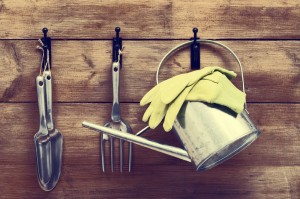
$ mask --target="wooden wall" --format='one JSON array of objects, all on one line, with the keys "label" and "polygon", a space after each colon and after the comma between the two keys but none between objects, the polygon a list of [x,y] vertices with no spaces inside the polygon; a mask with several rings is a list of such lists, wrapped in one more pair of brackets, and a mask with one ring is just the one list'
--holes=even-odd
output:
[{"label": "wooden wall", "polygon": [[[300,14],[299,1],[295,0],[268,1],[264,0],[240,1],[229,0],[203,1],[145,1],[129,0],[98,1],[86,0],[76,1],[0,0],[0,7],[0,194],[0,198],[256,198],[300,198],[300,39]],[[180,160],[146,149],[135,146],[133,172],[120,174],[119,172],[103,174],[100,169],[99,144],[99,135],[81,126],[83,120],[103,124],[110,119],[112,95],[111,90],[111,39],[115,34],[114,27],[120,26],[125,48],[121,73],[121,89],[120,94],[122,115],[130,124],[135,132],[146,126],[141,120],[145,108],[139,106],[138,102],[142,97],[154,84],[156,68],[165,53],[176,45],[185,41],[192,36],[192,27],[198,27],[201,38],[216,39],[232,48],[243,62],[248,104],[250,115],[262,132],[261,137],[248,148],[230,160],[211,170],[201,173],[195,172],[193,166]],[[64,136],[64,147],[62,175],[56,188],[50,192],[41,191],[37,182],[33,138],[38,129],[38,116],[35,78],[39,72],[41,53],[35,49],[43,27],[48,27],[50,35],[53,39],[52,51],[53,60],[52,69],[54,81],[53,90],[55,124]],[[203,45],[201,53],[201,66],[217,65],[238,71],[237,64],[223,49]],[[189,71],[189,51],[185,50],[171,58],[163,68],[162,79]],[[161,129],[147,133],[145,137],[169,144],[179,145],[174,135],[163,133]],[[241,81],[237,79],[233,82],[240,88]]]}]

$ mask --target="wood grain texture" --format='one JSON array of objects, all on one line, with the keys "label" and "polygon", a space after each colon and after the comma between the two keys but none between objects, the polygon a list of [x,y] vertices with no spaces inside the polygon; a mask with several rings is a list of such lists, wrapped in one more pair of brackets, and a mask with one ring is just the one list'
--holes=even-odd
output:
[{"label": "wood grain texture", "polygon": [[[299,166],[268,167],[264,166],[252,167],[251,165],[245,166],[226,167],[225,165],[204,173],[197,173],[192,171],[188,171],[179,165],[167,166],[160,165],[160,167],[146,166],[141,171],[130,174],[103,174],[97,169],[100,165],[65,166],[58,186],[51,192],[44,192],[38,186],[36,181],[35,168],[30,165],[6,165],[3,167],[2,178],[6,180],[3,183],[5,186],[3,190],[5,194],[3,198],[30,198],[34,199],[45,198],[57,199],[64,198],[73,198],[77,199],[90,198],[192,198],[209,198],[211,199],[220,198],[224,199],[239,198],[251,199],[256,198],[299,198],[299,174],[300,170]],[[23,188],[13,190],[8,188],[13,185],[22,187]],[[28,171],[26,174],[22,171]]]},{"label": "wood grain texture", "polygon": [[[239,57],[244,67],[244,74],[246,83],[247,101],[252,102],[300,102],[300,41],[274,41],[270,42],[260,41],[223,41],[223,43],[231,47]],[[111,82],[111,41],[53,41],[53,58],[54,102],[108,102],[112,101]],[[37,41],[0,41],[0,65],[0,72],[2,76],[0,80],[0,102],[29,102],[36,101],[35,77],[39,74],[39,68],[41,53],[35,49]],[[157,66],[164,54],[183,41],[123,41],[125,47],[123,59],[123,67],[121,71],[121,86],[120,97],[122,102],[138,102],[147,91],[154,85]],[[202,66],[218,65],[239,72],[237,64],[228,52],[214,46],[203,46],[201,61]],[[189,50],[186,49],[171,58],[161,70],[161,80],[174,75],[190,71]],[[233,82],[241,89],[241,81],[239,77]]]},{"label": "wood grain texture", "polygon": [[[32,199],[91,198],[224,198],[251,199],[280,198],[300,199],[300,54],[300,5],[298,0],[281,0],[277,1],[257,0],[248,1],[230,0],[201,1],[187,0],[150,1],[126,0],[99,1],[87,0],[72,1],[16,0],[0,0],[0,199],[28,198]],[[219,166],[203,173],[196,173],[192,164],[138,146],[134,146],[134,157],[133,172],[121,174],[117,172],[104,174],[100,171],[99,140],[98,134],[81,126],[83,120],[103,124],[109,121],[112,101],[111,84],[111,41],[116,26],[121,26],[124,47],[123,66],[121,73],[121,109],[123,118],[129,122],[136,133],[146,125],[141,120],[145,107],[139,107],[138,102],[147,91],[154,86],[155,74],[158,63],[169,50],[192,36],[192,27],[199,27],[199,37],[215,39],[229,46],[239,57],[244,67],[248,105],[251,118],[263,133],[253,144],[236,156]],[[41,191],[37,181],[33,137],[38,129],[38,112],[36,98],[35,78],[39,72],[41,53],[35,49],[43,27],[49,27],[49,36],[54,39],[52,43],[53,73],[54,80],[53,91],[55,123],[64,136],[64,147],[62,175],[56,188],[50,192]],[[238,72],[237,65],[229,54],[218,47],[201,45],[201,66],[219,65]],[[189,50],[187,49],[172,57],[161,70],[161,80],[190,70]],[[180,143],[173,134],[162,133],[162,126],[156,130],[143,134],[147,138],[181,147]],[[238,77],[233,83],[241,89],[241,81]],[[118,170],[118,152],[116,154],[116,170]],[[110,146],[106,145],[107,152]]]},{"label": "wood grain texture", "polygon": [[[249,147],[248,156],[239,156],[243,161],[234,164],[248,165],[247,158],[254,160],[254,165],[261,166],[265,165],[274,166],[294,166],[300,164],[300,158],[296,157],[300,147],[296,144],[299,142],[300,124],[299,126],[300,117],[299,113],[300,109],[300,105],[264,104],[249,104],[249,109],[250,115],[254,122],[262,132],[262,136],[253,144],[257,147]],[[110,118],[111,103],[88,103],[77,104],[70,103],[54,104],[54,109],[55,123],[57,127],[63,134],[65,138],[65,164],[95,164],[99,154],[99,134],[82,127],[82,121],[84,120],[100,124],[105,124]],[[1,114],[0,126],[2,127],[1,134],[1,142],[0,161],[4,164],[30,164],[34,165],[33,152],[33,136],[38,130],[38,111],[36,103],[15,103],[11,104],[0,104],[1,110],[6,114]],[[121,104],[122,115],[132,127],[135,133],[145,126],[141,119],[145,109],[136,104]],[[145,134],[145,137],[180,146],[180,144],[175,137],[167,133],[163,133],[162,128]],[[154,157],[142,158],[143,153],[138,152],[139,159],[143,159],[142,163],[145,164],[151,163],[156,156],[161,157],[168,157],[153,151]],[[289,112],[289,117],[286,117],[285,112]],[[88,156],[83,156],[82,152],[90,155]],[[85,161],[77,161],[84,157]],[[155,161],[165,161],[159,158]],[[15,151],[15,145],[19,147]],[[145,152],[151,152],[147,148]],[[276,117],[271,116],[276,115]]]},{"label": "wood grain texture", "polygon": [[[87,104],[59,103],[54,105],[56,126],[64,134],[64,157],[63,171],[58,186],[50,193],[42,192],[38,185],[35,172],[33,136],[38,128],[38,112],[36,103],[0,104],[3,113],[0,117],[1,134],[0,153],[0,177],[2,194],[2,198],[12,198],[29,197],[25,194],[31,193],[30,198],[134,198],[154,198],[158,196],[165,198],[197,198],[201,197],[216,198],[299,198],[299,179],[300,175],[299,138],[300,105],[278,104],[249,104],[249,110],[252,118],[262,132],[261,137],[248,148],[227,162],[205,173],[196,173],[193,166],[185,162],[135,145],[134,156],[134,170],[132,174],[108,173],[104,174],[100,172],[99,141],[99,134],[80,126],[83,120],[91,121],[102,125],[109,119],[110,103],[91,103]],[[145,125],[140,121],[144,110],[136,104],[122,104],[122,113],[124,117],[131,125],[136,132]],[[144,136],[168,144],[179,145],[179,143],[171,133],[149,132]],[[9,187],[23,187],[19,189],[13,189]],[[289,118],[283,113],[289,112]]]},{"label": "wood grain texture", "polygon": [[123,29],[122,34],[126,38],[189,38],[192,34],[191,30],[195,25],[201,29],[201,38],[300,38],[299,30],[300,26],[299,18],[300,14],[299,2],[295,0],[290,1],[282,0],[270,3],[268,0],[254,0],[250,2],[237,0],[233,1],[222,0],[201,2],[203,1],[177,1],[173,0],[163,1],[159,0],[151,1],[120,1],[116,0],[110,1],[99,1],[87,0],[75,1],[67,0],[62,2],[58,0],[48,1],[17,1],[1,0],[0,5],[0,9],[1,13],[0,18],[2,29],[0,29],[0,38],[37,38],[40,34],[40,30],[46,25],[51,31],[51,35],[55,38],[74,38],[78,39],[89,38],[111,38],[115,27],[120,25]]}]

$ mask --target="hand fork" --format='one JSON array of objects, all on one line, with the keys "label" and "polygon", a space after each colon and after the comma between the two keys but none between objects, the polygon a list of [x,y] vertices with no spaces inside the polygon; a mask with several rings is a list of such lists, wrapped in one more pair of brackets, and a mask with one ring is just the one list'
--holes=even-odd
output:
[{"label": "hand fork", "polygon": [[[130,126],[125,121],[121,119],[120,113],[119,94],[119,77],[120,63],[118,62],[113,62],[112,67],[112,72],[113,94],[113,102],[111,116],[111,121],[105,124],[105,126],[114,129],[119,130],[125,133],[132,133],[132,130]],[[105,172],[105,146],[104,142],[108,140],[110,141],[110,152],[111,170],[113,173],[114,169],[114,138],[103,133],[101,133],[100,141],[101,145],[101,153],[102,167],[102,171]],[[122,174],[123,168],[123,156],[124,140],[120,139],[120,171]],[[132,143],[129,143],[129,159],[128,164],[129,172],[131,171],[132,159]]]}]

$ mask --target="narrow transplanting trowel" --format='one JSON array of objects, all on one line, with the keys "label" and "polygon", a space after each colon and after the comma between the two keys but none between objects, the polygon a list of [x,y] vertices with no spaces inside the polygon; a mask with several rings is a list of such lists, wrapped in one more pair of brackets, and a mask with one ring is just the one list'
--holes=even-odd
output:
[{"label": "narrow transplanting trowel", "polygon": [[41,188],[45,191],[51,191],[55,187],[58,182],[61,172],[62,161],[63,143],[63,136],[54,126],[52,115],[52,78],[50,68],[50,54],[49,41],[47,44],[43,43],[51,38],[46,37],[47,29],[43,29],[44,34],[44,38],[41,40],[39,40],[42,45],[41,49],[43,50],[43,56],[40,75],[36,79],[38,102],[40,117],[40,126],[39,130],[34,137],[36,157],[37,171],[38,180]]},{"label": "narrow transplanting trowel", "polygon": [[50,182],[52,174],[52,164],[51,147],[51,143],[47,126],[46,121],[45,97],[45,87],[44,80],[43,76],[37,76],[36,80],[37,92],[38,100],[38,104],[40,120],[40,126],[38,132],[34,135],[35,150],[37,169],[38,180],[41,188],[44,190],[48,190],[46,185]]},{"label": "narrow transplanting trowel", "polygon": [[46,117],[47,127],[48,129],[51,142],[51,147],[52,167],[52,177],[48,186],[49,188],[54,187],[57,183],[61,173],[62,162],[63,142],[63,135],[55,128],[52,117],[52,79],[51,72],[49,71],[45,71],[44,74],[44,80],[46,88]]},{"label": "narrow transplanting trowel", "polygon": [[63,143],[63,137],[61,133],[54,127],[52,116],[52,79],[50,71],[45,71],[43,76],[37,76],[37,88],[38,100],[40,115],[40,128],[38,132],[34,137],[36,152],[37,171],[38,179],[40,185],[43,190],[47,191],[51,191],[56,185],[59,179],[61,172],[62,159]]}]

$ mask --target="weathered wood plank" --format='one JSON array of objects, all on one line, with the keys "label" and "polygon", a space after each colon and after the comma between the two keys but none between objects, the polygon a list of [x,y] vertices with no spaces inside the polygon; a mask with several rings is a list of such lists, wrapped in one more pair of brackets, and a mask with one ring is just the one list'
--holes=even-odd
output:
[{"label": "weathered wood plank", "polygon": [[81,166],[73,165],[64,166],[62,175],[58,184],[54,190],[50,192],[44,192],[39,187],[37,181],[34,167],[30,165],[6,165],[1,167],[1,172],[0,179],[2,188],[1,197],[6,198],[58,198],[74,198],[78,199],[87,198],[187,198],[208,198],[212,199],[217,198],[241,198],[245,199],[262,198],[299,198],[299,186],[300,166],[264,167],[243,166],[227,167],[219,167],[204,173],[199,173],[177,169],[178,165],[174,166],[170,165],[158,167],[146,166],[142,169],[129,174],[109,173],[105,174],[101,173],[96,165],[87,165]]},{"label": "weathered wood plank", "polygon": [[45,25],[51,30],[50,35],[56,38],[111,38],[114,34],[114,27],[121,26],[123,30],[121,35],[125,38],[187,38],[191,36],[191,31],[194,26],[198,26],[201,31],[201,38],[300,38],[299,32],[300,24],[299,20],[300,14],[299,2],[297,0],[287,1],[279,1],[273,2],[257,0],[249,2],[233,1],[221,0],[205,2],[197,1],[180,1],[170,0],[165,2],[160,0],[150,1],[119,1],[115,0],[111,1],[100,1],[84,0],[75,2],[70,0],[61,2],[57,0],[49,1],[16,1],[2,0],[0,6],[1,12],[0,19],[2,28],[0,31],[0,38],[38,38],[41,34],[41,30]]},{"label": "weathered wood plank", "polygon": [[[2,103],[0,107],[2,111],[0,118],[1,133],[0,154],[0,165],[1,197],[6,198],[134,198],[155,198],[159,197],[168,198],[203,198],[299,198],[299,175],[300,171],[299,144],[299,104],[250,104],[249,109],[252,118],[262,131],[261,137],[251,146],[232,159],[213,169],[204,173],[196,173],[191,165],[182,161],[145,149],[136,146],[134,152],[134,170],[132,174],[107,173],[103,175],[100,171],[99,144],[99,136],[88,130],[81,127],[81,121],[85,119],[101,124],[109,120],[110,104],[71,104],[67,103],[54,105],[57,128],[64,134],[64,161],[62,173],[59,184],[51,193],[45,193],[38,186],[35,171],[33,140],[33,135],[38,127],[37,107],[35,103],[15,104],[8,104]],[[136,131],[144,126],[140,120],[143,109],[139,108],[137,104],[123,104],[122,113]],[[159,133],[154,134],[148,133],[147,137],[158,140],[165,143],[178,144],[171,134]],[[289,118],[284,114],[288,112]]]},{"label": "weathered wood plank", "polygon": [[[252,118],[262,132],[261,137],[241,154],[227,162],[226,165],[231,167],[252,165],[255,166],[300,166],[300,160],[299,153],[300,147],[299,143],[300,123],[300,104],[250,104],[249,109]],[[93,103],[85,104],[73,104],[66,103],[62,104],[54,104],[54,114],[57,127],[64,136],[65,141],[64,150],[64,165],[99,165],[100,161],[99,156],[99,134],[82,127],[82,120],[94,122],[98,124],[103,124],[110,120],[110,116],[111,104],[107,103],[97,104]],[[0,117],[0,124],[1,128],[0,135],[0,162],[4,165],[17,165],[28,164],[34,166],[34,150],[33,137],[38,129],[38,117],[37,104],[33,103],[19,104],[2,104],[0,106],[2,113]],[[188,171],[193,170],[192,165],[186,164],[179,160],[141,147],[136,146],[135,153],[135,170],[142,170],[147,164],[157,168],[161,165],[166,165],[177,164],[184,165],[184,170]],[[143,128],[145,125],[141,120],[144,108],[140,108],[138,104],[122,104],[122,114],[125,120],[127,120],[135,132]],[[146,133],[144,136],[164,143],[179,146],[181,146],[173,134],[163,133],[162,128],[152,132]]]},{"label": "weathered wood plank", "polygon": [[[248,102],[299,102],[300,96],[300,41],[223,41],[223,43],[231,47],[237,54],[243,63],[248,97]],[[59,102],[110,102],[112,97],[111,90],[111,41],[53,41],[53,55],[54,101]],[[36,101],[35,77],[39,74],[40,52],[35,49],[37,41],[0,41],[0,72],[1,76],[0,83],[0,102],[29,102]],[[142,97],[154,84],[155,74],[157,66],[164,54],[182,41],[123,41],[125,48],[123,59],[123,68],[121,72],[121,101],[130,102],[138,102]],[[228,53],[223,50],[203,45],[201,60],[203,66],[217,65],[238,71],[237,65]],[[189,50],[187,49],[172,58],[162,69],[162,79],[178,74],[189,71]],[[241,83],[239,77],[234,83],[240,87]]]},{"label": "weathered wood plank", "polygon": [[[67,1],[18,1],[0,0],[0,100],[0,198],[213,198],[300,198],[300,123],[300,32],[300,6],[297,0],[283,0],[271,2],[264,0],[243,1],[233,0],[218,0],[209,2],[184,0],[124,1],[95,1],[89,0]],[[201,38],[219,39],[234,50],[243,63],[246,81],[247,97],[251,117],[262,132],[261,137],[249,147],[233,158],[212,170],[202,173],[195,172],[192,164],[135,145],[133,169],[132,174],[108,173],[104,174],[100,171],[99,140],[98,134],[81,126],[83,120],[103,124],[110,120],[111,103],[111,40],[116,26],[120,26],[125,48],[121,76],[121,89],[122,115],[131,125],[135,133],[146,125],[141,120],[144,109],[137,103],[154,84],[156,68],[162,57],[166,52],[183,41],[174,39],[186,39],[192,36],[191,30],[195,26],[199,28]],[[32,40],[42,36],[41,30],[44,26],[49,28],[49,34],[53,39],[54,113],[56,126],[64,136],[64,149],[62,175],[56,188],[51,192],[44,192],[39,188],[36,175],[33,137],[38,129],[38,113],[36,99],[35,77],[39,72],[40,52],[34,48],[38,43]],[[237,71],[236,64],[229,54],[218,48],[202,46],[201,61],[202,66],[217,65]],[[189,71],[189,50],[187,49],[169,60],[162,70],[161,78],[164,79],[180,73]],[[182,146],[173,134],[163,133],[161,127],[142,136],[167,144]],[[254,40],[249,39],[278,39],[282,41]],[[233,82],[240,87],[242,81],[238,79]],[[116,152],[116,172],[118,168],[118,153]]]}]

